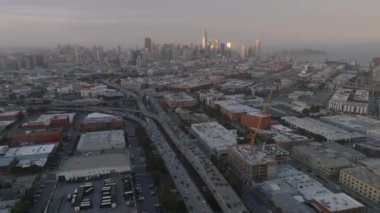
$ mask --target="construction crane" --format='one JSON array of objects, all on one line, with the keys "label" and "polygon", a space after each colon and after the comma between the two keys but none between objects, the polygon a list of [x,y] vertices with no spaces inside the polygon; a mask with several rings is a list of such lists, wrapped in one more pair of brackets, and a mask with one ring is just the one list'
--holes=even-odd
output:
[{"label": "construction crane", "polygon": [[[273,91],[271,88],[267,98],[265,104],[264,102],[264,107],[262,108],[261,113],[264,116],[260,116],[257,127],[259,129],[261,129],[262,123],[267,110],[268,106],[271,101],[273,95]],[[255,149],[257,141],[256,137],[257,131],[254,131],[254,133],[251,132],[251,145],[253,149]]]}]

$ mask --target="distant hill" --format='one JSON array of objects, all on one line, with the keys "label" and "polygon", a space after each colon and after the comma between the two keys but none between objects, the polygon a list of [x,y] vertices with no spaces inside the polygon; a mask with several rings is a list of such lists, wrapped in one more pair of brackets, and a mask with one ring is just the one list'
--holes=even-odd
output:
[{"label": "distant hill", "polygon": [[285,50],[277,52],[276,51],[276,55],[326,55],[327,53],[327,52],[319,50],[306,48],[302,50]]}]

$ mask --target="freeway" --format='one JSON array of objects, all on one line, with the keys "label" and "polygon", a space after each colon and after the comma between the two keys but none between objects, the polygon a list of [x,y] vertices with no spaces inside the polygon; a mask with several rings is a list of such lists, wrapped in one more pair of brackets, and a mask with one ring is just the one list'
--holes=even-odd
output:
[{"label": "freeway", "polygon": [[[192,144],[175,143],[177,147],[185,158],[188,160],[198,173],[212,193],[215,199],[224,212],[229,213],[236,213],[249,212],[246,208],[240,198],[225,179],[219,171],[200,149],[199,147]],[[155,99],[151,99],[151,103],[158,113],[160,119],[160,123],[171,139],[171,140],[176,141],[185,139],[189,139],[189,136],[184,133],[175,122],[171,120],[169,115],[164,111],[160,105]]]},{"label": "freeway", "polygon": [[[249,212],[239,197],[222,175],[212,163],[198,147],[193,145],[187,145],[175,143],[183,156],[191,163],[212,193],[222,210],[227,213],[238,213]],[[152,117],[157,120],[168,135],[171,140],[175,142],[181,139],[187,139],[189,138],[185,133],[181,131],[177,124],[173,122],[157,101],[153,98],[149,98],[151,104],[159,116],[155,115]],[[128,91],[121,88],[117,85],[109,82],[103,82],[106,83],[113,88],[132,96],[136,98],[137,103],[142,113],[151,115],[154,114],[149,112],[143,103],[139,95],[134,92]],[[149,122],[153,124],[155,122]]]},{"label": "freeway", "polygon": [[[100,107],[89,107],[85,108],[79,108],[75,110],[98,112],[115,115],[127,118],[135,121],[141,125],[145,129],[148,136],[157,150],[159,154],[163,160],[172,178],[174,183],[186,206],[188,212],[201,213],[209,213],[213,212],[201,193],[196,186],[194,182],[190,179],[190,175],[189,175],[184,167],[180,162],[176,154],[169,145],[165,138],[153,120],[149,118],[142,119],[136,116],[124,112],[124,110]],[[73,107],[61,107],[58,109],[67,110],[73,110]]]}]

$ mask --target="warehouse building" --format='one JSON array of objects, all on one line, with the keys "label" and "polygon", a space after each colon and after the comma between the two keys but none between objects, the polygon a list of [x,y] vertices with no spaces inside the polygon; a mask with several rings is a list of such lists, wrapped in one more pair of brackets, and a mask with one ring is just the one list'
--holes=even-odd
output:
[{"label": "warehouse building", "polygon": [[369,92],[366,90],[358,90],[354,92],[353,90],[349,89],[340,89],[335,92],[335,93],[330,100],[328,106],[328,108],[333,110],[336,111],[355,114],[359,114],[366,115],[368,111],[368,106]]},{"label": "warehouse building", "polygon": [[63,128],[49,128],[45,129],[34,129],[30,130],[18,129],[11,131],[7,134],[7,139],[12,143],[16,143],[31,142],[36,144],[40,144],[57,143],[63,140],[64,134]]},{"label": "warehouse building", "polygon": [[82,153],[89,152],[98,152],[106,150],[122,149],[126,149],[126,144],[125,140],[124,131],[122,130],[111,130],[109,131],[88,132],[82,134],[77,146],[77,151]]},{"label": "warehouse building", "polygon": [[284,122],[292,128],[295,128],[307,134],[309,134],[320,139],[325,140],[329,142],[360,142],[366,139],[365,135],[355,132],[351,132],[331,125],[312,118],[307,117],[303,118],[299,118],[294,116],[286,116],[281,118]]},{"label": "warehouse building", "polygon": [[60,127],[64,129],[65,130],[69,129],[69,128],[73,121],[75,116],[75,113],[61,113],[57,114],[48,114],[40,115],[37,119],[33,121],[26,122],[20,127],[23,129],[42,129],[46,128],[53,127],[59,128]]},{"label": "warehouse building", "polygon": [[237,144],[237,135],[236,130],[229,130],[224,127],[216,122],[211,122],[207,123],[203,123],[193,124],[191,126],[192,133],[193,132],[199,140],[202,148],[210,156],[218,156],[216,157],[227,156],[228,148]]},{"label": "warehouse building", "polygon": [[311,205],[313,206],[322,213],[334,213],[338,212],[353,213],[365,213],[366,209],[364,205],[360,203],[346,194],[344,193],[338,193],[336,194],[332,194],[317,198],[316,198],[311,201]]},{"label": "warehouse building", "polygon": [[377,140],[373,139],[374,140],[369,140],[365,142],[357,143],[354,144],[354,149],[368,156],[369,157],[379,157],[380,155],[380,142],[377,138]]},{"label": "warehouse building", "polygon": [[171,93],[164,96],[165,103],[171,108],[184,107],[191,107],[197,105],[197,100],[185,93],[181,92],[179,93]]},{"label": "warehouse building", "polygon": [[[285,212],[310,212],[307,210],[314,210],[311,212],[340,212],[355,213],[357,212],[362,213],[363,205],[344,193],[334,193],[329,190],[320,183],[306,174],[287,164],[283,164],[278,166],[276,177],[276,179],[264,182],[258,185],[258,188],[262,195],[267,198],[271,198],[275,206],[279,206]],[[285,196],[285,197],[289,204],[284,203],[284,200],[281,196]],[[281,200],[276,199],[277,196],[280,196]],[[297,200],[299,207],[295,206]],[[304,208],[305,204],[309,208]],[[296,211],[300,208],[301,211]]]},{"label": "warehouse building", "polygon": [[22,118],[23,114],[22,111],[7,111],[5,112],[1,112],[0,115],[0,121],[14,121],[19,119]]},{"label": "warehouse building", "polygon": [[276,174],[277,166],[280,164],[287,163],[289,153],[281,148],[274,144],[269,144],[259,148],[248,145],[242,145],[234,146],[229,149],[228,155],[228,159],[231,166],[243,180],[248,181],[255,179],[259,180],[263,180],[267,178],[272,177]]},{"label": "warehouse building", "polygon": [[168,90],[172,92],[185,92],[189,93],[193,92],[197,90],[205,89],[209,88],[212,84],[209,80],[207,80],[196,78],[187,78],[183,79],[176,79],[176,82],[168,86]]},{"label": "warehouse building", "polygon": [[266,130],[251,128],[251,130],[255,132],[259,136],[261,140],[271,143],[273,143],[288,151],[291,151],[294,146],[301,145],[305,145],[311,142],[313,140],[305,136],[297,134],[292,131],[288,132],[289,131],[274,131]]},{"label": "warehouse building", "polygon": [[373,119],[368,117],[357,115],[335,115],[333,116],[325,116],[320,118],[320,120],[327,123],[346,130],[348,131],[361,133],[361,134],[369,136],[371,134],[368,134],[369,131],[373,132],[380,131],[380,120]]},{"label": "warehouse building", "polygon": [[227,115],[230,120],[234,122],[239,122],[240,120],[241,115],[248,113],[261,113],[261,111],[260,110],[250,106],[241,104],[236,101],[230,100],[226,100],[222,101],[216,101],[212,102],[212,107],[220,110],[223,114]]},{"label": "warehouse building", "polygon": [[13,148],[9,148],[5,153],[4,157],[12,158],[14,157],[18,160],[34,159],[43,158],[47,158],[54,150],[56,146],[56,144],[48,144],[44,145],[40,145],[26,146]]},{"label": "warehouse building", "polygon": [[57,172],[56,176],[59,181],[65,181],[73,179],[93,176],[104,175],[114,173],[124,173],[131,172],[131,168],[129,152],[128,151],[120,153],[108,153],[96,155],[82,156],[77,156],[71,157],[65,160]]},{"label": "warehouse building", "polygon": [[362,196],[375,203],[380,203],[380,167],[374,168],[358,167],[353,168],[349,168],[341,170],[339,178],[339,182],[357,193]]},{"label": "warehouse building", "polygon": [[83,121],[81,127],[81,131],[84,132],[98,131],[111,130],[123,129],[124,125],[123,120],[121,117],[117,116],[99,113],[91,113],[87,115],[87,116]]},{"label": "warehouse building", "polygon": [[304,165],[314,169],[318,171],[322,174],[328,176],[335,176],[339,175],[339,170],[350,167],[355,163],[366,158],[366,156],[360,153],[349,147],[344,146],[336,143],[320,143],[314,142],[309,145],[305,145],[297,146],[293,147],[292,151],[292,155],[293,159]]},{"label": "warehouse building", "polygon": [[270,114],[266,113],[262,113],[261,111],[259,112],[249,112],[245,114],[242,114],[240,118],[240,124],[248,128],[252,127],[255,128],[264,129],[268,129],[270,126],[271,122],[271,118]]},{"label": "warehouse building", "polygon": [[50,155],[55,149],[56,145],[54,144],[50,144],[46,145],[37,145],[18,147],[14,148],[10,148],[7,146],[0,146],[1,151],[0,164],[5,167],[8,165],[8,172],[10,167],[15,166],[25,168],[34,165],[41,167],[45,165]]}]

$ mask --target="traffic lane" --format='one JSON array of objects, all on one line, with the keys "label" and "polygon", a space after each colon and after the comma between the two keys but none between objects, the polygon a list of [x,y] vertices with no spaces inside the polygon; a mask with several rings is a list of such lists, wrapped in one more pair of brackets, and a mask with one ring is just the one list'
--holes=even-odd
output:
[{"label": "traffic lane", "polygon": [[[168,170],[171,175],[176,186],[181,195],[188,210],[192,212],[212,212],[210,208],[207,203],[204,203],[197,199],[198,196],[203,198],[200,200],[204,200],[203,197],[198,190],[193,181],[192,181],[181,163],[176,165],[175,170],[173,166],[169,166],[171,161],[172,156],[176,155],[167,142],[163,142],[165,141],[162,135],[158,133],[157,127],[154,126],[155,131],[152,131],[158,136],[157,140],[153,140],[162,147],[160,150],[163,158],[166,163]],[[189,183],[187,188],[186,185],[182,185],[185,181]]]},{"label": "traffic lane", "polygon": [[41,192],[39,198],[36,198],[37,202],[34,203],[33,208],[31,212],[34,213],[39,213],[43,211],[44,211],[45,208],[52,192],[56,183],[55,181],[50,181],[48,182],[42,183],[45,184],[45,187],[43,187]]}]

